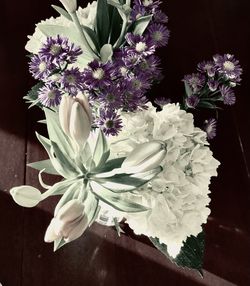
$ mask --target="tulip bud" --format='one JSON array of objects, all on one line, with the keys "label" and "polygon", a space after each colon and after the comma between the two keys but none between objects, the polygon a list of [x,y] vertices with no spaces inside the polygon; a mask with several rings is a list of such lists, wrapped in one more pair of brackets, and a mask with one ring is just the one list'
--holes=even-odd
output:
[{"label": "tulip bud", "polygon": [[67,11],[67,12],[72,13],[74,13],[76,11],[77,7],[77,1],[75,0],[59,0],[63,5]]},{"label": "tulip bud", "polygon": [[41,192],[37,189],[31,186],[27,186],[25,185],[23,186],[15,187],[10,190],[10,193],[15,202],[19,205],[25,207],[30,208],[35,206],[42,200],[42,196]]},{"label": "tulip bud", "polygon": [[121,169],[125,170],[127,172],[132,173],[145,172],[153,169],[159,166],[165,157],[167,153],[166,146],[163,141],[151,141],[139,145],[132,151],[124,161],[121,167]]},{"label": "tulip bud", "polygon": [[64,96],[61,101],[59,108],[59,120],[62,128],[65,133],[74,141],[80,146],[86,142],[90,133],[91,129],[92,116],[88,101],[84,94],[80,93],[76,97]]},{"label": "tulip bud", "polygon": [[84,212],[84,205],[77,200],[72,200],[68,202],[61,208],[59,210],[55,217],[52,219],[50,224],[48,227],[44,238],[45,242],[52,242],[58,239],[63,238],[67,242],[73,241],[81,236],[88,226],[88,219]]}]

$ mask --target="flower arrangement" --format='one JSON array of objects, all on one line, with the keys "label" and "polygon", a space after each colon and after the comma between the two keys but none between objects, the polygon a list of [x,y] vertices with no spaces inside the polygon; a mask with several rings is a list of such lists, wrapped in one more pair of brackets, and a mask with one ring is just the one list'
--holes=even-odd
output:
[{"label": "flower arrangement", "polygon": [[[76,0],[60,0],[65,9],[58,6],[52,6],[60,15],[37,24],[34,34],[30,37],[25,48],[30,54],[29,70],[32,76],[39,81],[24,98],[32,106],[38,106],[44,110],[48,134],[48,138],[36,133],[38,139],[48,154],[49,159],[28,165],[39,171],[38,179],[45,193],[31,186],[21,186],[12,188],[10,192],[16,203],[25,207],[34,207],[40,202],[51,196],[61,196],[54,212],[54,216],[45,234],[44,242],[54,242],[54,251],[80,237],[94,221],[110,226],[115,226],[119,236],[121,231],[120,222],[125,221],[138,234],[147,235],[155,246],[179,266],[193,268],[201,272],[204,246],[204,234],[202,228],[209,215],[209,188],[211,177],[216,176],[219,163],[213,156],[208,141],[216,136],[216,118],[205,120],[203,130],[194,126],[193,115],[186,111],[199,108],[215,109],[217,115],[222,103],[226,105],[234,105],[236,98],[233,89],[240,83],[242,71],[238,61],[231,54],[215,55],[212,60],[198,64],[197,72],[184,77],[185,95],[181,103],[171,104],[166,97],[156,99],[152,104],[147,97],[151,87],[162,79],[160,60],[156,54],[157,49],[167,45],[170,33],[167,27],[168,17],[160,8],[161,1],[144,0],[100,0],[92,2],[85,8],[77,7]],[[52,186],[45,185],[42,178],[43,173],[62,176],[62,180]]]}]

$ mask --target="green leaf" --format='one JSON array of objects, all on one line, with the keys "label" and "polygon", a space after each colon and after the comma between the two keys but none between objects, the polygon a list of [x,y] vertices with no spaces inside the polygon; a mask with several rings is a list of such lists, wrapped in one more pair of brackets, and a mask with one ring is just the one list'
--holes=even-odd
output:
[{"label": "green leaf", "polygon": [[60,149],[56,142],[51,141],[51,153],[57,161],[61,168],[61,173],[63,173],[66,179],[67,178],[72,178],[76,177],[81,174],[81,171],[71,159],[69,156],[65,156],[63,152]]},{"label": "green leaf", "polygon": [[110,28],[111,29],[109,39],[109,43],[113,46],[118,39],[121,33],[122,25],[123,21],[121,16],[116,8],[110,5],[109,6],[109,13],[111,21]]},{"label": "green leaf", "polygon": [[100,129],[99,132],[95,147],[93,155],[93,159],[97,167],[105,163],[109,156],[109,149],[108,144],[106,138],[104,134]]},{"label": "green leaf", "polygon": [[94,182],[90,182],[91,187],[94,194],[101,200],[117,210],[123,212],[134,213],[147,211],[149,209],[148,208],[142,205],[135,203],[134,202],[122,197],[122,196],[115,194],[104,188],[101,185]]},{"label": "green leaf", "polygon": [[136,35],[142,35],[148,26],[150,22],[152,19],[152,15],[147,15],[149,16],[144,16],[139,18],[134,24],[133,33]]},{"label": "green leaf", "polygon": [[197,270],[203,277],[202,269],[205,243],[205,234],[206,233],[202,232],[196,237],[192,236],[188,237],[181,250],[179,254],[176,258],[172,258],[169,254],[167,250],[167,245],[159,243],[159,239],[155,238],[150,238],[151,242],[165,255],[173,262],[177,265],[181,267],[185,267]]},{"label": "green leaf", "polygon": [[101,47],[105,44],[109,43],[108,42],[110,27],[109,11],[108,8],[107,0],[98,0],[97,3],[97,9],[96,28],[97,34],[100,46]]},{"label": "green leaf", "polygon": [[42,160],[44,161],[40,161],[27,164],[27,166],[40,171],[43,170],[44,170],[44,173],[55,175],[59,175],[58,173],[53,166],[50,160]]},{"label": "green leaf", "polygon": [[90,28],[86,26],[83,25],[81,26],[83,30],[88,42],[94,50],[99,52],[100,51],[100,47],[96,33]]},{"label": "green leaf", "polygon": [[101,185],[105,188],[110,190],[116,193],[119,193],[131,191],[142,186],[152,179],[162,171],[162,167],[158,167],[154,169],[147,172],[132,174],[126,174],[122,173],[120,174],[116,174],[110,177],[104,177],[106,173],[102,174],[98,174],[90,178],[94,181]]},{"label": "green leaf", "polygon": [[123,158],[118,158],[107,161],[104,165],[99,166],[99,167],[94,169],[93,172],[94,173],[104,173],[109,172],[115,169],[120,168],[122,164],[125,159],[125,157],[121,157]]},{"label": "green leaf", "polygon": [[87,216],[89,224],[90,227],[96,219],[98,215],[100,210],[99,201],[95,196],[90,190],[89,187],[86,191],[86,196],[83,202],[85,207],[85,209],[84,210]]},{"label": "green leaf", "polygon": [[215,104],[213,103],[211,103],[207,101],[200,101],[198,105],[198,107],[212,109],[216,109],[217,108]]},{"label": "green leaf", "polygon": [[113,49],[112,45],[108,44],[106,44],[101,48],[100,52],[101,60],[104,64],[105,63],[112,60],[113,53]]},{"label": "green leaf", "polygon": [[35,105],[41,108],[42,108],[42,104],[40,102],[38,98],[38,93],[39,89],[43,87],[44,83],[40,82],[37,83],[37,84],[33,86],[26,96],[23,97],[23,98],[26,102],[26,103],[30,104],[29,107],[30,108],[34,106]]},{"label": "green leaf", "polygon": [[189,85],[186,81],[184,81],[185,91],[187,97],[193,96],[192,95],[193,93]]},{"label": "green leaf", "polygon": [[65,238],[58,238],[60,239],[56,239],[54,242],[54,252],[56,252],[58,250],[66,244],[67,244],[64,239]]},{"label": "green leaf", "polygon": [[61,15],[67,19],[67,20],[72,21],[72,19],[70,15],[67,11],[60,7],[55,5],[51,5],[54,10],[55,10]]},{"label": "green leaf", "polygon": [[61,127],[59,120],[59,118],[58,113],[52,111],[48,109],[44,108],[44,110],[46,118],[48,132],[50,140],[56,143],[62,152],[69,157],[73,158],[75,153],[69,138],[68,137],[64,132]]}]

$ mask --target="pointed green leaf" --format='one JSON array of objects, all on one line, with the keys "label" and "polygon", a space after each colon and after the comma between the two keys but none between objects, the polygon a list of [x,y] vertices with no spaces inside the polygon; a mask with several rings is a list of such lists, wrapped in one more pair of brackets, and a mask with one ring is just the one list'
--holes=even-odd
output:
[{"label": "pointed green leaf", "polygon": [[192,96],[193,93],[189,85],[186,81],[184,81],[185,91],[185,92],[187,96],[188,97]]},{"label": "pointed green leaf", "polygon": [[54,242],[54,252],[56,252],[58,250],[66,244],[67,244],[64,239],[65,238],[58,238],[60,239],[56,239]]},{"label": "pointed green leaf", "polygon": [[110,5],[109,6],[109,13],[111,21],[110,30],[111,28],[110,35],[110,39],[109,41],[111,45],[114,45],[115,43],[118,39],[121,33],[122,25],[123,21],[117,9],[114,7]]},{"label": "pointed green leaf", "polygon": [[97,168],[96,167],[93,171],[93,173],[104,173],[109,172],[115,169],[120,168],[122,164],[125,159],[125,157],[121,157],[123,158],[118,158],[107,161],[105,164],[101,165]]},{"label": "pointed green leaf", "polygon": [[27,164],[27,166],[40,171],[43,170],[44,170],[45,173],[55,175],[59,175],[58,173],[53,166],[50,160],[42,160],[44,161],[40,161]]},{"label": "pointed green leaf", "polygon": [[102,47],[103,45],[108,43],[109,33],[110,29],[110,25],[109,12],[108,7],[107,0],[97,0],[97,9],[96,28],[97,34],[100,46]]},{"label": "pointed green leaf", "polygon": [[146,211],[149,209],[146,207],[141,205],[122,197],[122,196],[115,194],[114,194],[110,191],[104,188],[100,185],[94,182],[91,182],[90,184],[93,192],[97,198],[98,197],[101,200],[109,205],[119,211],[131,213],[142,212]]},{"label": "pointed green leaf", "polygon": [[23,98],[26,102],[26,103],[30,104],[29,107],[30,108],[34,106],[35,105],[36,105],[41,108],[42,108],[42,104],[40,102],[38,98],[38,92],[41,87],[43,87],[44,83],[42,82],[38,82],[37,84],[33,86],[26,96],[23,97]]},{"label": "pointed green leaf", "polygon": [[103,164],[108,159],[109,155],[109,149],[108,144],[106,138],[104,134],[100,129],[99,132],[95,147],[93,155],[93,159],[96,165],[97,166],[98,166],[102,163]]},{"label": "pointed green leaf", "polygon": [[54,10],[55,10],[61,15],[67,19],[67,20],[72,21],[72,19],[70,15],[67,11],[60,7],[55,5],[51,5]]},{"label": "pointed green leaf", "polygon": [[136,35],[142,35],[148,26],[150,22],[152,19],[152,15],[147,15],[149,16],[144,16],[139,18],[134,24],[133,33]]},{"label": "pointed green leaf", "polygon": [[89,42],[91,46],[94,50],[99,52],[100,51],[100,47],[96,33],[91,29],[89,27],[82,25],[82,28],[84,32],[88,42]]},{"label": "pointed green leaf", "polygon": [[155,238],[150,238],[151,242],[165,255],[173,262],[177,265],[181,267],[185,267],[197,270],[203,277],[202,270],[203,261],[205,242],[205,234],[206,233],[202,232],[196,237],[192,236],[188,237],[181,250],[179,254],[176,258],[172,258],[169,254],[167,249],[167,245],[159,243],[159,239]]}]

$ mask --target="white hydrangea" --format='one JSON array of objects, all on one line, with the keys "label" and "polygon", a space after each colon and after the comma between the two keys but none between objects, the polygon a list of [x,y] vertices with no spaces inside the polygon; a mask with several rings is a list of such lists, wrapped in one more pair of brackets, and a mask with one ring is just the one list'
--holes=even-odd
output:
[{"label": "white hydrangea", "polygon": [[163,170],[158,176],[147,185],[133,193],[125,194],[132,200],[147,206],[152,209],[146,213],[130,214],[125,215],[128,225],[133,229],[136,234],[143,234],[149,237],[158,237],[161,243],[165,243],[168,247],[169,254],[174,257],[178,254],[184,242],[188,236],[192,235],[197,236],[202,230],[201,225],[207,221],[207,218],[211,210],[207,207],[210,201],[209,194],[209,185],[212,176],[216,176],[219,163],[216,159],[214,159],[206,141],[206,133],[200,129],[194,127],[193,119],[193,115],[180,109],[179,104],[169,104],[164,106],[163,110],[159,112],[150,104],[148,104],[148,110],[141,111],[134,113],[121,113],[124,126],[122,132],[116,137],[110,138],[111,146],[111,153],[116,154],[113,156],[123,156],[130,152],[138,143],[146,142],[153,139],[157,139],[166,141],[168,150],[164,162],[162,162]]},{"label": "white hydrangea", "polygon": [[[37,24],[35,30],[34,34],[28,37],[28,41],[25,47],[26,50],[33,54],[37,54],[40,49],[42,45],[46,40],[47,36],[55,36],[59,34],[60,36],[64,36],[70,39],[70,41],[76,44],[80,45],[78,32],[75,27],[73,22],[69,20],[63,16],[60,16],[55,18],[54,17],[44,20]],[[95,21],[97,10],[97,1],[93,1],[92,3],[88,3],[88,7],[84,8],[79,7],[76,13],[78,17],[81,24],[90,28],[94,30]],[[86,53],[85,49],[83,47],[84,54],[79,57],[78,63],[80,67],[84,67],[88,62],[92,60]]]}]

